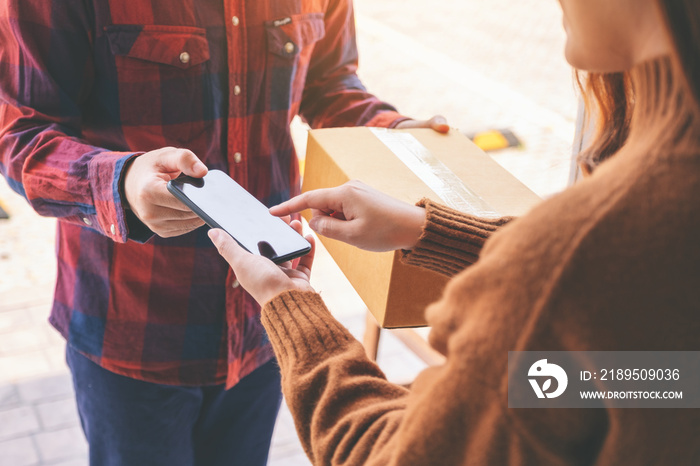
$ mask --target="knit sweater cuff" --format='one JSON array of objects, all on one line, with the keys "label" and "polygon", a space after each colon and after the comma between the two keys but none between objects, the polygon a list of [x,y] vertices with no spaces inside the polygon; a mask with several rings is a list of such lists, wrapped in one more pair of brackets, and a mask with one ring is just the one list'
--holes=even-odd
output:
[{"label": "knit sweater cuff", "polygon": [[455,275],[470,265],[476,262],[483,246],[487,239],[501,227],[514,218],[506,217],[490,219],[477,217],[463,213],[427,199],[422,199],[417,205],[426,208],[426,222],[418,242],[412,250],[405,252],[402,261],[408,264],[423,267],[450,276]]},{"label": "knit sweater cuff", "polygon": [[287,367],[289,363],[306,359],[312,360],[317,355],[324,358],[337,349],[345,347],[347,343],[354,340],[349,331],[333,318],[319,294],[312,292],[293,291],[285,291],[267,303],[262,309],[261,320],[266,330],[281,367]]}]

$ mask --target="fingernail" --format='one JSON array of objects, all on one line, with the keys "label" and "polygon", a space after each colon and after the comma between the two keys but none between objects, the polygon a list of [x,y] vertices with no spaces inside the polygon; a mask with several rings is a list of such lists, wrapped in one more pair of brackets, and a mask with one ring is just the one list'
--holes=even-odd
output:
[{"label": "fingernail", "polygon": [[208,233],[209,238],[210,238],[215,245],[217,245],[217,244],[220,239],[220,231],[214,229],[210,229]]},{"label": "fingernail", "polygon": [[199,161],[194,164],[193,169],[196,172],[206,171],[208,170],[206,166],[200,161]]}]

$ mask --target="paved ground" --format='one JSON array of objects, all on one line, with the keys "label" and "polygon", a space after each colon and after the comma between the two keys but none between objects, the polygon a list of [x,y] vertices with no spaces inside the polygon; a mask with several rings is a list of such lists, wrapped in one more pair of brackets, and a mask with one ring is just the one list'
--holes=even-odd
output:
[{"label": "paved ground", "polygon": [[[492,153],[493,157],[539,194],[546,197],[562,189],[567,181],[576,105],[570,70],[562,56],[564,37],[556,1],[522,2],[514,0],[466,1],[448,0],[429,4],[416,0],[356,0],[362,79],[372,91],[398,106],[403,113],[423,118],[442,112],[453,126],[469,132],[492,128],[510,128],[521,138],[524,147]],[[72,397],[72,388],[64,360],[64,343],[46,322],[55,274],[54,245],[55,220],[39,217],[0,180],[0,200],[13,217],[9,220],[0,220],[0,466],[59,465],[85,466],[86,451]],[[364,307],[327,255],[320,252],[316,265],[314,283],[337,315],[358,337],[364,328]],[[380,346],[380,363],[392,381],[406,382],[424,365],[388,333]],[[270,465],[309,465],[298,443],[289,412],[282,409],[273,441]]]}]

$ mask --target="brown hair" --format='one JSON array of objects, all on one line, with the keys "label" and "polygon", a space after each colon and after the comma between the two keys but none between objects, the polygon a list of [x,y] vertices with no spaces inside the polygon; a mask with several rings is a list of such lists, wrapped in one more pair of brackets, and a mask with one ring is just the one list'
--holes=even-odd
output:
[{"label": "brown hair", "polygon": [[670,56],[654,59],[639,65],[628,71],[616,73],[577,73],[577,80],[583,95],[588,115],[595,115],[596,129],[592,142],[579,156],[579,161],[584,172],[590,172],[599,164],[616,153],[628,140],[632,132],[655,138],[657,144],[680,146],[689,143],[697,150],[700,137],[700,4],[697,0],[657,0],[657,4],[666,24],[673,50]]}]

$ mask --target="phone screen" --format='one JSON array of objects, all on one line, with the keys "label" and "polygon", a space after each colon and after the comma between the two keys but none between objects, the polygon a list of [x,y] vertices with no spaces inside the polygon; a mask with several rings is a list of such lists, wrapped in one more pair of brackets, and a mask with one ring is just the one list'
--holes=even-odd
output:
[{"label": "phone screen", "polygon": [[310,243],[281,219],[270,214],[267,207],[259,201],[225,173],[219,170],[210,170],[202,179],[182,175],[168,183],[169,191],[191,209],[211,227],[223,229],[249,252],[266,257],[277,264],[304,255],[312,249]]}]

